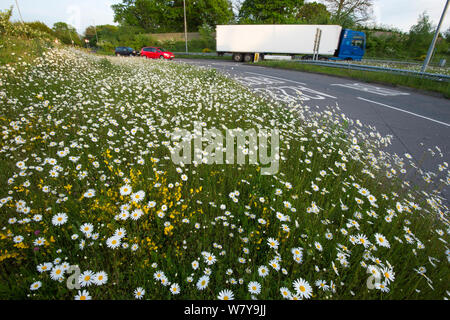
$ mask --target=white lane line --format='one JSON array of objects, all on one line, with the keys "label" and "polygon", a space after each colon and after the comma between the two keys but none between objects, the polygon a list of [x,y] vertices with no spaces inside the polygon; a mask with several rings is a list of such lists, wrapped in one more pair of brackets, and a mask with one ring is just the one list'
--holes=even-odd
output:
[{"label": "white lane line", "polygon": [[[306,83],[304,83],[292,80],[281,78],[264,74],[251,72],[244,72],[247,73],[262,76],[279,80],[286,81],[302,85],[306,86]],[[331,98],[336,99],[338,98],[321,92],[316,91],[316,92],[321,94],[322,95]]]},{"label": "white lane line", "polygon": [[418,117],[428,120],[450,127],[450,124],[446,123],[430,118],[424,116],[411,112],[398,108],[391,106],[378,102],[370,100],[360,97],[358,97],[358,99],[373,103],[379,105],[396,110],[402,112]]},{"label": "white lane line", "polygon": [[411,95],[408,93],[402,92],[395,90],[384,88],[379,87],[371,85],[360,83],[348,83],[346,84],[331,84],[331,86],[339,86],[357,90],[365,92],[369,92],[375,94],[385,96]]}]

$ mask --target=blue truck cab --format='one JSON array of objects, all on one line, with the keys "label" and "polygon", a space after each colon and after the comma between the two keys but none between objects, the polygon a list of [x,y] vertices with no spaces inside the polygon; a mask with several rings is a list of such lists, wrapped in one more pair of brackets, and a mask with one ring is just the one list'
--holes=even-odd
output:
[{"label": "blue truck cab", "polygon": [[334,60],[351,60],[360,61],[364,55],[366,42],[366,37],[364,32],[349,30],[351,29],[343,29],[341,33],[340,38],[339,45],[333,57],[329,59]]}]

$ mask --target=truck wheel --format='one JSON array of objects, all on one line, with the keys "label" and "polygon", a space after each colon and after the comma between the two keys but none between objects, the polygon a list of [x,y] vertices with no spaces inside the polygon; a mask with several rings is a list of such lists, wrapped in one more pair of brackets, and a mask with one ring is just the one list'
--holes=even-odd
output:
[{"label": "truck wheel", "polygon": [[247,53],[246,55],[245,53],[243,60],[245,61],[243,62],[249,63],[247,62],[252,62],[254,58],[253,59],[253,54],[252,54]]},{"label": "truck wheel", "polygon": [[232,59],[236,62],[242,62],[243,60],[243,55],[240,53],[234,53],[232,57]]}]

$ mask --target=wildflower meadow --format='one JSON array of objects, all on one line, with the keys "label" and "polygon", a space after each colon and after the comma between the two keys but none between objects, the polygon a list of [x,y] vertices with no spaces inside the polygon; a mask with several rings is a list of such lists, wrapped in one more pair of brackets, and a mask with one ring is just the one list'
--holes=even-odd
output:
[{"label": "wildflower meadow", "polygon": [[[322,111],[295,104],[287,105],[254,92],[216,71],[171,61],[151,61],[139,58],[104,57],[56,45],[32,60],[0,65],[0,297],[4,299],[341,299],[442,299],[450,297],[448,202],[439,191],[450,183],[450,173],[439,149],[429,146],[436,159],[436,174],[418,170],[410,155],[393,155],[382,150],[392,141],[371,127],[342,114],[337,105]],[[208,137],[203,135],[192,151],[200,155],[188,163],[173,163],[172,152],[180,142],[173,139],[173,132],[186,129],[194,140],[200,135],[194,124],[203,129],[279,130],[278,169],[275,174],[262,174],[263,163],[206,163]],[[259,153],[260,146],[249,144],[239,150],[248,157]],[[417,171],[415,182],[406,178],[411,169]]]}]

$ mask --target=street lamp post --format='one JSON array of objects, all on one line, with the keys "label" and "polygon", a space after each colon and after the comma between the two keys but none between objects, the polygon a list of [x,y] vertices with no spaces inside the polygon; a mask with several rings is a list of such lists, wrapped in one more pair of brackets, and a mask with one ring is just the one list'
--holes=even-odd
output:
[{"label": "street lamp post", "polygon": [[186,13],[186,9],[185,0],[183,0],[184,14],[184,25],[185,41],[185,49],[186,53],[188,53],[187,36],[187,28]]},{"label": "street lamp post", "polygon": [[421,72],[425,72],[427,68],[433,53],[434,49],[440,30],[441,26],[445,16],[449,3],[450,0],[447,0],[447,1],[442,14],[438,25],[433,39],[428,51],[427,56],[421,69]]}]

